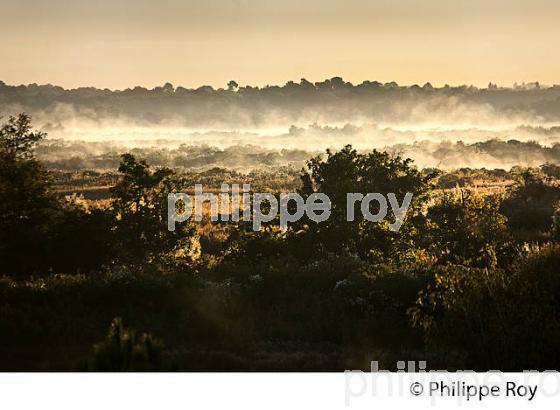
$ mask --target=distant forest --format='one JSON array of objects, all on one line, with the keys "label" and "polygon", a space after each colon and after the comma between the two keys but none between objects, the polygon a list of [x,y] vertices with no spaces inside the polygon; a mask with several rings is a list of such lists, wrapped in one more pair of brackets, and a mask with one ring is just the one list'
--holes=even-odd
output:
[{"label": "distant forest", "polygon": [[366,119],[378,122],[392,122],[446,119],[454,120],[470,118],[476,121],[491,120],[496,117],[521,123],[552,122],[560,120],[560,85],[542,86],[538,83],[522,84],[507,89],[490,83],[486,89],[469,86],[455,86],[433,87],[429,82],[423,85],[401,86],[394,82],[386,83],[367,81],[354,85],[338,77],[314,83],[303,79],[299,82],[290,81],[282,86],[272,85],[260,88],[247,85],[243,86],[231,81],[222,88],[203,86],[196,88],[177,87],[169,83],[152,89],[137,87],[121,90],[98,89],[93,87],[66,89],[57,86],[36,84],[13,86],[0,81],[0,116],[25,111],[44,124],[49,122],[50,129],[44,131],[55,131],[65,119],[78,116],[92,120],[101,120],[105,118],[123,118],[151,124],[172,120],[176,123],[192,127],[221,126],[257,127],[290,122],[352,122],[359,119]]}]

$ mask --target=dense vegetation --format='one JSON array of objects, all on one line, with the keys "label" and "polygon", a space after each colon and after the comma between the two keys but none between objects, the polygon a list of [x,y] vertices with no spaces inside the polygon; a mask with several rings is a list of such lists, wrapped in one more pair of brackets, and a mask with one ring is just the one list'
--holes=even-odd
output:
[{"label": "dense vegetation", "polygon": [[[560,365],[558,342],[560,334],[560,260],[559,167],[548,163],[537,169],[516,169],[507,172],[465,169],[446,174],[436,169],[418,170],[410,159],[381,151],[359,152],[351,147],[310,159],[297,178],[293,170],[285,170],[266,187],[271,174],[245,174],[217,169],[200,174],[153,166],[130,153],[121,156],[117,174],[79,173],[82,185],[94,179],[109,187],[105,203],[57,194],[56,183],[69,174],[50,172],[35,156],[35,147],[45,135],[32,129],[28,115],[10,117],[0,129],[0,354],[2,370],[321,370],[368,369],[370,360],[379,360],[384,367],[395,368],[397,360],[427,360],[429,368],[464,369],[557,369]],[[173,233],[166,230],[167,192],[188,190],[200,179],[215,187],[220,179],[226,183],[249,181],[275,192],[297,189],[304,197],[316,192],[327,192],[333,204],[331,218],[319,224],[303,219],[282,233],[274,221],[255,233],[246,223],[182,223]],[[359,217],[348,223],[343,216],[346,192],[415,193],[407,218],[399,233],[389,230],[389,222],[371,223]],[[503,189],[496,192],[474,188],[483,181],[497,181]]]},{"label": "dense vegetation", "polygon": [[365,81],[354,85],[338,76],[313,83],[303,78],[298,82],[290,81],[283,85],[269,85],[262,87],[238,84],[231,80],[226,87],[215,89],[209,85],[192,89],[167,83],[152,89],[137,87],[121,90],[98,89],[93,87],[66,89],[58,86],[33,84],[14,86],[0,82],[0,112],[18,107],[34,114],[44,116],[49,129],[53,131],[63,129],[68,120],[77,117],[85,121],[100,121],[111,118],[116,121],[125,119],[136,124],[157,124],[175,122],[194,127],[212,125],[219,129],[235,127],[239,128],[269,126],[287,121],[293,125],[304,118],[306,124],[355,120],[359,118],[376,118],[381,122],[443,117],[459,113],[463,120],[469,111],[482,116],[502,115],[511,118],[539,118],[547,122],[559,121],[560,113],[560,85],[546,86],[535,83],[516,85],[512,88],[491,84],[486,88],[465,85],[434,87],[429,83],[423,85],[401,86],[394,82]]},{"label": "dense vegetation", "polygon": [[[152,166],[166,166],[185,171],[200,172],[217,167],[246,172],[247,169],[256,170],[270,170],[285,169],[299,171],[309,157],[321,153],[312,150],[263,148],[252,144],[228,146],[221,148],[215,146],[178,143],[177,141],[161,141],[155,146],[131,148],[114,142],[95,142],[54,140],[50,139],[42,142],[35,151],[37,156],[49,169],[68,172],[74,171],[93,170],[104,172],[115,170],[120,162],[120,152],[126,150],[134,155],[146,159]],[[449,171],[458,166],[481,165],[493,165],[488,168],[510,168],[514,166],[537,166],[547,163],[560,164],[560,145],[556,139],[549,145],[529,141],[489,139],[483,142],[464,143],[460,141],[453,143],[447,141],[437,143],[424,140],[410,144],[394,144],[386,146],[382,149],[391,153],[410,156],[420,160],[426,167],[433,166]],[[307,139],[306,130],[297,131],[291,130],[288,134],[290,138]],[[334,130],[322,129],[316,133],[328,141],[329,135]],[[340,141],[352,138],[351,134],[347,136],[337,136]],[[231,139],[236,141],[236,135],[232,135]],[[207,135],[208,139],[212,140],[211,136]]]}]

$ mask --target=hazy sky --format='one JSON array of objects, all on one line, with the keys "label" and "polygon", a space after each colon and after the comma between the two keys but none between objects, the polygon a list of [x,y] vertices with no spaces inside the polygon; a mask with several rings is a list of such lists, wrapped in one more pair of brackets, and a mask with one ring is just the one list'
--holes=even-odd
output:
[{"label": "hazy sky", "polygon": [[313,82],[338,75],[354,83],[365,80],[394,81],[404,84],[431,82],[440,85],[445,83],[486,85],[490,81],[506,85],[516,82],[537,80],[547,84],[560,83],[560,1],[553,0],[175,0],[0,0],[0,79],[9,84],[32,83],[52,83],[67,87],[88,86],[123,88],[139,85],[151,87],[166,82],[191,87],[203,85],[223,86],[231,79],[250,85],[281,84],[304,77]]}]

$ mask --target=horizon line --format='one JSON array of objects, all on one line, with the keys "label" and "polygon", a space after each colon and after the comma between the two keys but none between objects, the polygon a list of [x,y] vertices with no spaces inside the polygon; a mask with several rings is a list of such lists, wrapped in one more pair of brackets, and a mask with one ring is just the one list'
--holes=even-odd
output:
[{"label": "horizon line", "polygon": [[[345,80],[339,76],[335,76],[319,81],[310,81],[302,77],[298,80],[289,80],[282,84],[269,84],[263,85],[239,84],[236,89],[251,88],[260,90],[268,88],[280,88],[285,87],[291,84],[300,85],[305,81],[314,86],[336,79],[341,80],[344,84],[348,84],[354,87],[367,84],[377,84],[380,86],[404,88],[432,88],[436,90],[466,88],[471,88],[479,90],[517,90],[548,89],[560,87],[560,83],[556,84],[545,84],[537,80],[528,82],[524,81],[520,82],[515,82],[509,86],[500,85],[496,82],[489,81],[487,87],[470,84],[455,84],[433,85],[431,81],[427,81],[422,84],[417,83],[407,84],[400,84],[395,81],[384,82],[376,80],[363,80],[358,83],[353,83]],[[103,91],[120,92],[137,89],[138,88],[151,91],[171,85],[174,92],[178,89],[195,90],[206,88],[210,88],[214,91],[228,91],[227,84],[222,87],[218,87],[208,84],[203,84],[191,87],[180,85],[175,85],[169,81],[167,81],[160,85],[156,85],[151,88],[146,85],[136,85],[123,88],[119,88],[101,87],[93,85],[83,85],[76,87],[67,87],[60,85],[49,83],[43,83],[39,84],[35,82],[31,83],[9,84],[0,79],[0,86],[13,87],[29,87],[33,86],[42,87],[49,87],[59,88],[65,91],[72,91],[84,89],[94,89]]]}]

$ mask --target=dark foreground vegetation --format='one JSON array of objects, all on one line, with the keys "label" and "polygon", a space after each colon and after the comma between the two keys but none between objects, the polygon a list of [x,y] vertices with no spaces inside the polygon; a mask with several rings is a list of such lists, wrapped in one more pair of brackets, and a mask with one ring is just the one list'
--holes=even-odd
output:
[{"label": "dark foreground vegetation", "polygon": [[[309,160],[299,179],[298,190],[304,196],[324,191],[332,200],[332,216],[320,225],[303,219],[282,233],[275,222],[254,233],[246,223],[183,223],[173,232],[166,231],[167,193],[191,189],[194,177],[163,167],[154,168],[129,153],[122,155],[118,175],[102,182],[111,186],[108,201],[101,205],[75,197],[60,197],[53,188],[53,175],[34,157],[34,147],[45,135],[33,131],[26,115],[8,119],[0,129],[0,369],[5,370],[188,370],[196,371],[243,370],[319,371],[369,368],[370,360],[378,360],[384,368],[394,369],[398,360],[427,360],[428,368],[485,370],[560,369],[560,221],[557,207],[560,200],[559,169],[554,165],[509,171],[513,184],[498,193],[462,188],[475,178],[504,180],[504,172],[474,171],[442,175],[438,170],[417,170],[411,160],[381,152],[358,153],[350,147]],[[359,218],[350,223],[345,220],[347,192],[414,193],[406,220],[399,232],[389,231],[388,222],[372,223]],[[242,182],[243,174],[232,173],[227,182]],[[280,192],[290,186],[274,181],[273,188]]]}]

